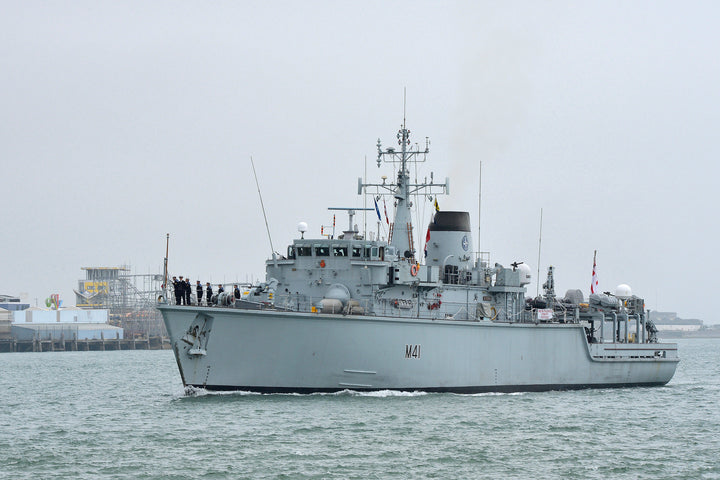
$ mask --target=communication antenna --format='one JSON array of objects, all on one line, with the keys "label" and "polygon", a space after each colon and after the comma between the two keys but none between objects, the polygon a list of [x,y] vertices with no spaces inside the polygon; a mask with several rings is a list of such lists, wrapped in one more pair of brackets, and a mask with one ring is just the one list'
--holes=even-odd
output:
[{"label": "communication antenna", "polygon": [[268,237],[271,248],[271,252],[274,259],[275,256],[275,251],[272,242],[265,210],[263,201],[260,189],[252,156],[250,156],[251,163],[256,184],[260,200],[266,227]]},{"label": "communication antenna", "polygon": [[[364,227],[363,234],[366,239],[368,235],[367,226],[367,188],[362,186],[363,190],[363,209],[364,207],[363,216]],[[367,178],[367,155],[365,155],[364,160],[364,178]]]},{"label": "communication antenna", "polygon": [[541,207],[540,217],[540,221],[539,242],[538,251],[537,274],[537,283],[536,296],[540,295],[539,294],[540,278],[540,264],[541,246],[542,236],[543,210]]},{"label": "communication antenna", "polygon": [[405,128],[406,122],[406,87],[404,87],[403,94],[403,128]]},{"label": "communication antenna", "polygon": [[482,161],[480,161],[479,170],[478,196],[478,233],[477,246],[478,256],[480,256],[481,249],[480,246],[481,222],[481,204],[482,182]]}]

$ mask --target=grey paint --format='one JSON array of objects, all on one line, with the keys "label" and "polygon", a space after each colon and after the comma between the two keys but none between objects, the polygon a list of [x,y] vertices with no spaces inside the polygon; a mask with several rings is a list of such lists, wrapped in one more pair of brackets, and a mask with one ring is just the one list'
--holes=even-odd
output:
[{"label": "grey paint", "polygon": [[[327,391],[347,389],[388,389],[454,391],[513,391],[601,386],[652,385],[666,384],[672,377],[677,364],[677,346],[672,344],[635,345],[619,344],[588,345],[580,325],[548,324],[502,324],[490,322],[459,322],[258,311],[254,312],[230,309],[159,306],[164,317],[185,385],[223,389],[242,389],[262,391]],[[193,345],[181,340],[199,315],[212,320],[201,355],[189,355]],[[406,358],[407,345],[420,345],[420,358]],[[613,358],[593,358],[609,354],[603,350],[621,347],[626,351],[611,351]],[[655,357],[655,352],[665,352],[666,358]],[[639,352],[649,358],[634,358]]]},{"label": "grey paint", "polygon": [[[672,378],[678,361],[676,345],[656,343],[653,324],[645,318],[645,301],[637,296],[592,295],[586,305],[581,294],[560,298],[555,295],[555,269],[549,266],[543,296],[526,302],[525,295],[529,275],[524,265],[491,266],[479,255],[474,259],[466,228],[431,233],[432,253],[446,256],[441,263],[419,266],[409,234],[412,230],[412,193],[441,194],[433,180],[421,183],[410,181],[411,163],[429,152],[408,152],[409,130],[403,125],[397,135],[402,151],[378,149],[378,164],[389,160],[398,164],[396,181],[373,185],[361,182],[361,187],[381,185],[396,203],[395,218],[403,222],[388,241],[368,241],[356,230],[347,230],[337,238],[295,240],[282,257],[275,254],[266,263],[266,282],[252,286],[243,301],[228,302],[225,295],[210,300],[215,306],[174,307],[159,303],[184,384],[214,389],[244,389],[262,391],[331,391],[345,388],[450,391],[522,390],[664,384]],[[606,337],[605,321],[611,318],[614,326]],[[629,335],[631,317],[635,326],[635,335]]]}]

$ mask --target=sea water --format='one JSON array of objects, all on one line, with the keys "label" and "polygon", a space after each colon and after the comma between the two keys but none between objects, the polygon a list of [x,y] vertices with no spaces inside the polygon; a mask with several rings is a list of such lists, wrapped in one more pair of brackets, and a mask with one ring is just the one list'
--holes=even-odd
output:
[{"label": "sea water", "polygon": [[608,389],[536,393],[464,395],[384,392],[301,395],[266,395],[239,393],[184,392],[171,351],[60,352],[0,354],[0,478],[240,478],[265,479],[570,478],[585,479],[628,478],[720,478],[720,339],[682,339],[678,341],[681,362],[673,380],[665,387]]}]

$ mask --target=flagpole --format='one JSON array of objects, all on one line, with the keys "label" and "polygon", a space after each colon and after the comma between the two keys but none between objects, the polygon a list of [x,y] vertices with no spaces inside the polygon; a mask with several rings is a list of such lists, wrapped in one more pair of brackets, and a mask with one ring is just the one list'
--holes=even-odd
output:
[{"label": "flagpole", "polygon": [[596,293],[595,289],[597,281],[596,266],[596,258],[597,250],[594,250],[593,263],[592,276],[590,294]]}]

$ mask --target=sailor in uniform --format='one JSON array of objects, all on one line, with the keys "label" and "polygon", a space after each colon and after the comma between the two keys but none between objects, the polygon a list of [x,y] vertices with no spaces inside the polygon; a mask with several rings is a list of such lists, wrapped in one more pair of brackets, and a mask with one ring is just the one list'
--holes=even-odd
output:
[{"label": "sailor in uniform", "polygon": [[200,305],[202,300],[203,294],[203,288],[201,283],[198,279],[196,287],[197,297],[197,304]]},{"label": "sailor in uniform", "polygon": [[180,305],[181,302],[182,288],[176,276],[172,276],[172,281],[173,289],[176,301],[176,305]]},{"label": "sailor in uniform", "polygon": [[211,285],[208,281],[206,284],[206,301],[207,305],[210,305],[212,300],[212,295],[213,293]]},{"label": "sailor in uniform", "polygon": [[186,283],[183,276],[179,277],[178,285],[178,289],[175,291],[179,292],[180,298],[180,303],[178,304],[186,305],[186,300],[185,302],[186,297],[185,292],[186,287]]},{"label": "sailor in uniform", "polygon": [[186,278],[185,289],[185,297],[186,305],[191,305],[191,295],[192,289],[191,285],[190,280],[189,278]]}]

